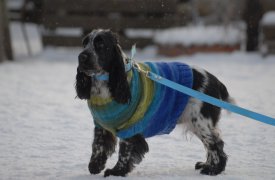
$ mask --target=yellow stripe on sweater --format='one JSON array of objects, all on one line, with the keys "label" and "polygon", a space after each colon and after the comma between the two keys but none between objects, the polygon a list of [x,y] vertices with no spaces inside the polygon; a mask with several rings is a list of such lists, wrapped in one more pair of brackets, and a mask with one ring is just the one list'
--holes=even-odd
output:
[{"label": "yellow stripe on sweater", "polygon": [[103,98],[99,96],[92,96],[89,101],[91,102],[88,102],[94,106],[101,106],[111,102],[112,100],[111,96],[110,98]]},{"label": "yellow stripe on sweater", "polygon": [[[143,91],[142,92],[141,98],[136,110],[131,118],[127,121],[118,127],[117,131],[118,130],[126,129],[134,124],[140,120],[144,115],[146,111],[151,103],[153,98],[154,88],[154,83],[149,78],[148,79],[144,73],[139,73],[141,81]],[[138,65],[144,70],[149,70],[151,69],[147,65],[139,63]]]}]

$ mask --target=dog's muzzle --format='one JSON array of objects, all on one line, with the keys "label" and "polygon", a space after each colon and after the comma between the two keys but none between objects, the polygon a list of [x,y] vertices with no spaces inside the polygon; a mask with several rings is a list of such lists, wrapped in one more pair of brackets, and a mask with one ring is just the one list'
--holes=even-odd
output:
[{"label": "dog's muzzle", "polygon": [[88,59],[88,55],[83,53],[80,53],[78,57],[79,65],[84,64],[86,63]]},{"label": "dog's muzzle", "polygon": [[91,74],[99,72],[101,68],[97,67],[95,61],[94,63],[93,58],[90,54],[83,52],[79,54],[78,59],[79,65],[78,67],[79,71],[85,73],[87,75],[91,75]]}]

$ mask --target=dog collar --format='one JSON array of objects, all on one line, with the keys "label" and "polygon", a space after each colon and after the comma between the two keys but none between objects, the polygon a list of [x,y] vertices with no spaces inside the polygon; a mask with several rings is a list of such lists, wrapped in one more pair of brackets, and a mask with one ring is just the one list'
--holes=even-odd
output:
[{"label": "dog collar", "polygon": [[127,63],[126,65],[125,63],[125,71],[126,73],[130,71],[132,68],[132,62],[130,58]]},{"label": "dog collar", "polygon": [[108,81],[109,79],[109,74],[95,74],[90,76],[93,78],[94,78],[99,81]]}]

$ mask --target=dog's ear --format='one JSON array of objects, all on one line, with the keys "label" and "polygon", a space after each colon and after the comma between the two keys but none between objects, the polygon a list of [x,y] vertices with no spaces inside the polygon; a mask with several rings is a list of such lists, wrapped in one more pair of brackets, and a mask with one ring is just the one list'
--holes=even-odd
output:
[{"label": "dog's ear", "polygon": [[82,39],[82,44],[84,48],[89,42],[89,34],[87,35]]},{"label": "dog's ear", "polygon": [[77,97],[81,99],[90,99],[90,95],[91,91],[92,81],[90,77],[85,74],[86,73],[81,72],[77,69],[76,79],[75,90],[76,88]]},{"label": "dog's ear", "polygon": [[125,67],[121,50],[118,44],[115,44],[113,55],[110,68],[111,67],[109,74],[109,83],[108,83],[111,94],[111,95],[116,102],[124,104],[127,103],[131,100],[131,94],[129,85],[127,81],[127,76],[125,71]]}]

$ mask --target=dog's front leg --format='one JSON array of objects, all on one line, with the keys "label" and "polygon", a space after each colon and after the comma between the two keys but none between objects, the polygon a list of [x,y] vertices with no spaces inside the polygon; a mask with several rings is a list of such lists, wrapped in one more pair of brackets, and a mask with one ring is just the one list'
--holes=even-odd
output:
[{"label": "dog's front leg", "polygon": [[145,153],[149,151],[148,145],[142,135],[136,135],[132,137],[124,140],[121,140],[119,145],[120,145],[118,162],[116,164],[113,169],[107,169],[105,172],[104,177],[106,177],[111,175],[116,176],[125,176],[130,172],[133,170],[135,164],[139,164],[144,156]]},{"label": "dog's front leg", "polygon": [[106,162],[108,157],[112,155],[115,150],[116,142],[116,138],[113,134],[108,131],[98,127],[95,127],[94,132],[94,140],[92,146],[92,154],[89,165],[89,170],[91,174],[97,174],[101,172],[105,167]]}]

